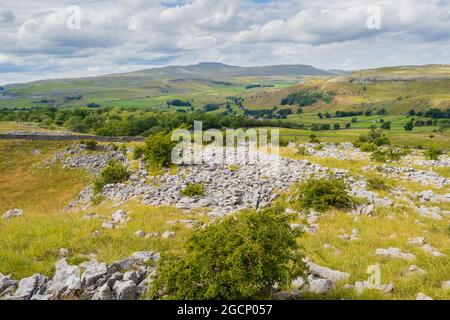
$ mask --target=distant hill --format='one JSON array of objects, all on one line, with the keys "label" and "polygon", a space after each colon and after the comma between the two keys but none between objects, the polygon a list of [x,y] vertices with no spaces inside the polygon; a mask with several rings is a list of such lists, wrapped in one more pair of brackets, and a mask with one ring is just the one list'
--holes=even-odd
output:
[{"label": "distant hill", "polygon": [[82,78],[38,81],[24,84],[16,84],[0,87],[0,107],[15,108],[54,106],[58,107],[101,106],[120,107],[155,108],[159,109],[170,108],[183,109],[182,105],[167,104],[173,100],[183,100],[189,108],[202,109],[207,104],[224,104],[228,99],[239,98],[244,100],[243,107],[251,109],[271,109],[275,106],[283,108],[281,101],[289,95],[294,94],[305,88],[331,93],[335,97],[331,103],[320,101],[306,107],[304,111],[316,112],[379,109],[385,109],[391,114],[406,113],[411,109],[424,110],[433,107],[444,109],[450,107],[450,65],[404,66],[364,70],[347,73],[339,70],[322,70],[306,65],[280,65],[253,67],[242,67],[208,62],[187,66],[172,66],[143,70],[127,73]]},{"label": "distant hill", "polygon": [[[342,72],[321,70],[307,65],[279,65],[255,67],[245,67],[233,66],[220,63],[201,63],[196,65],[184,66],[172,66],[143,70],[134,72],[73,79],[44,80],[21,84],[14,84],[3,86],[0,90],[0,107],[35,107],[48,105],[57,107],[74,106],[85,106],[92,103],[108,106],[162,107],[168,99],[197,99],[199,104],[206,103],[210,100],[223,99],[223,95],[240,95],[241,91],[245,91],[245,86],[251,83],[267,83],[279,85],[292,85],[299,82],[305,77],[328,77],[338,75]],[[201,96],[207,92],[208,97]]]},{"label": "distant hill", "polygon": [[279,106],[282,99],[291,94],[306,88],[311,91],[318,90],[335,94],[333,102],[328,104],[321,101],[304,109],[305,112],[324,112],[377,110],[384,109],[391,114],[405,114],[412,109],[419,111],[435,108],[444,109],[450,108],[450,65],[427,65],[425,66],[408,66],[390,67],[357,71],[330,78],[311,80],[299,85],[282,89],[275,92],[261,91],[250,94],[246,97],[246,106],[250,108],[266,109],[275,106]]},{"label": "distant hill", "polygon": [[444,79],[450,79],[450,65],[426,65],[424,66],[406,66],[388,67],[373,69],[362,70],[345,74],[344,76],[336,78],[336,81],[353,81],[362,82],[385,81],[404,81],[421,80]]},{"label": "distant hill", "polygon": [[154,69],[143,70],[123,75],[115,75],[118,76],[146,76],[174,78],[222,78],[245,77],[261,77],[304,76],[327,76],[339,74],[339,71],[329,71],[318,69],[312,66],[304,65],[280,65],[249,67],[241,67],[228,65],[220,63],[208,62],[204,62],[196,65],[184,66],[172,66]]}]

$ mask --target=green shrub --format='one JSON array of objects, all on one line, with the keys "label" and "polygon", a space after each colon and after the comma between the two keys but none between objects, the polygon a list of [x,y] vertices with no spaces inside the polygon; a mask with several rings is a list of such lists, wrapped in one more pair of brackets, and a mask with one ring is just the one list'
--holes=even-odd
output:
[{"label": "green shrub", "polygon": [[119,147],[118,148],[117,144],[113,143],[110,143],[109,146],[111,149],[111,150],[116,151],[118,151]]},{"label": "green shrub", "polygon": [[133,158],[134,160],[138,160],[142,158],[144,155],[145,151],[144,147],[140,146],[138,146],[134,148],[133,153]]},{"label": "green shrub", "polygon": [[101,171],[100,174],[94,182],[94,193],[101,193],[104,187],[108,184],[113,184],[122,182],[126,181],[129,177],[129,173],[126,168],[121,162],[117,161],[111,161],[106,168]]},{"label": "green shrub", "polygon": [[171,164],[172,150],[176,145],[176,142],[172,141],[170,135],[165,133],[160,132],[153,135],[148,138],[147,137],[144,154],[144,159],[151,165],[157,167],[167,167]]},{"label": "green shrub", "polygon": [[367,178],[367,185],[369,190],[376,191],[385,191],[390,189],[387,185],[384,179],[380,177],[371,177]]},{"label": "green shrub", "polygon": [[361,143],[359,146],[360,151],[365,152],[371,152],[375,150],[376,148],[375,144],[370,143],[366,142],[365,143]]},{"label": "green shrub", "polygon": [[287,147],[289,144],[289,140],[287,138],[283,137],[279,137],[279,146],[283,147]]},{"label": "green shrub", "polygon": [[157,275],[150,288],[150,294],[151,298],[199,300],[230,300],[260,298],[269,298],[269,294],[276,283],[281,287],[289,285],[293,279],[303,273],[304,267],[297,249],[296,237],[299,236],[298,231],[291,229],[287,215],[282,214],[284,210],[278,207],[260,211],[248,210],[226,218],[222,221],[215,222],[202,229],[196,230],[188,240],[186,250],[177,255],[171,254],[163,255],[159,262]]},{"label": "green shrub", "polygon": [[371,155],[371,160],[379,162],[384,162],[397,161],[401,160],[401,158],[409,153],[409,151],[408,150],[392,147],[379,147],[374,150]]},{"label": "green shrub", "polygon": [[100,194],[97,194],[92,198],[91,203],[93,205],[98,205],[102,203],[104,201],[105,197]]},{"label": "green shrub", "polygon": [[300,147],[297,147],[297,154],[303,156],[309,155],[308,154],[308,152],[306,148],[302,146],[298,146]]},{"label": "green shrub", "polygon": [[337,178],[330,174],[328,177],[322,178],[317,178],[313,177],[299,187],[295,194],[295,198],[300,207],[306,209],[314,209],[320,211],[324,211],[331,208],[344,209],[350,208],[352,206],[353,200],[346,191],[347,187],[343,179]]},{"label": "green shrub", "polygon": [[443,154],[442,150],[439,149],[435,147],[433,147],[431,148],[425,152],[425,157],[430,160],[438,160],[441,155]]},{"label": "green shrub", "polygon": [[80,141],[82,142],[80,143],[85,145],[87,150],[91,151],[95,151],[97,149],[98,143],[94,140],[88,140],[86,141]]},{"label": "green shrub", "polygon": [[125,156],[127,153],[127,148],[126,144],[121,144],[118,150],[120,153],[121,153]]},{"label": "green shrub", "polygon": [[318,151],[322,151],[324,149],[324,145],[320,144],[318,144],[314,149]]},{"label": "green shrub", "polygon": [[309,137],[309,142],[312,143],[320,143],[320,141],[318,140],[316,135],[315,134],[311,134]]},{"label": "green shrub", "polygon": [[204,185],[195,183],[190,183],[179,193],[183,196],[190,197],[195,197],[204,195],[205,191],[205,189]]},{"label": "green shrub", "polygon": [[362,143],[371,143],[377,145],[375,146],[389,145],[390,141],[385,135],[381,129],[378,129],[372,128],[370,132],[369,133],[365,135],[361,135],[359,138],[359,142]]}]

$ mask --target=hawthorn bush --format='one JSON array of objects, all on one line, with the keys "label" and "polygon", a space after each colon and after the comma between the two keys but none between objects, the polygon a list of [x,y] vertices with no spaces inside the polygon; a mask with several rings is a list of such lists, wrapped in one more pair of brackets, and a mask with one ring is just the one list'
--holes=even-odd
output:
[{"label": "hawthorn bush", "polygon": [[353,200],[346,190],[347,186],[344,180],[336,177],[330,174],[328,177],[320,178],[312,177],[298,188],[295,193],[295,198],[298,205],[304,209],[314,209],[320,211],[325,211],[331,208],[342,209],[352,208]]},{"label": "hawthorn bush", "polygon": [[103,169],[98,177],[94,182],[94,192],[98,194],[102,192],[103,188],[108,184],[113,184],[123,182],[128,179],[130,175],[125,166],[121,162],[117,161],[111,161],[106,168]]},{"label": "hawthorn bush", "polygon": [[280,287],[289,285],[293,279],[303,273],[304,267],[299,254],[296,239],[299,235],[298,231],[294,230],[290,227],[288,218],[281,206],[260,211],[248,210],[215,222],[202,229],[196,230],[187,242],[187,247],[182,254],[164,254],[159,262],[158,273],[151,286],[150,293],[151,298],[201,300],[216,300],[245,299],[269,297],[272,287],[277,283]]},{"label": "hawthorn bush", "polygon": [[171,135],[166,133],[157,133],[147,138],[146,143],[144,149],[144,158],[147,163],[153,166],[158,167],[167,167],[171,164],[172,150],[176,145],[177,143],[171,140]]},{"label": "hawthorn bush", "polygon": [[204,185],[195,183],[191,183],[193,184],[188,184],[181,192],[180,194],[183,196],[189,197],[193,197],[200,196],[204,195],[205,191],[205,189]]}]

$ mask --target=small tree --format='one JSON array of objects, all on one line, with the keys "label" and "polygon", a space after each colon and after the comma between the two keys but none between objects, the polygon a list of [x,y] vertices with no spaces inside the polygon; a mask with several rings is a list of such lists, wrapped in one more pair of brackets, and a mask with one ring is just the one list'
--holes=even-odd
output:
[{"label": "small tree", "polygon": [[440,149],[435,147],[431,147],[430,149],[425,152],[425,155],[427,159],[432,160],[438,160],[439,158],[443,153]]},{"label": "small tree", "polygon": [[405,131],[413,131],[414,126],[414,122],[412,121],[408,122],[404,127]]},{"label": "small tree", "polygon": [[141,146],[136,146],[133,151],[133,158],[134,160],[138,160],[142,158],[144,156],[145,152],[145,148]]},{"label": "small tree", "polygon": [[389,120],[388,122],[384,122],[381,126],[381,129],[387,130],[391,130],[391,123]]},{"label": "small tree", "polygon": [[371,160],[379,162],[383,162],[398,161],[409,152],[408,150],[392,147],[379,147],[374,150],[371,155]]},{"label": "small tree", "polygon": [[335,130],[339,130],[340,128],[340,124],[339,123],[335,123],[333,126],[334,131]]},{"label": "small tree", "polygon": [[122,182],[126,181],[129,177],[129,173],[126,168],[121,162],[117,161],[111,161],[106,168],[101,171],[99,176],[94,182],[94,193],[101,193],[104,187],[108,184],[113,184]]},{"label": "small tree", "polygon": [[349,195],[346,190],[347,186],[343,179],[337,178],[330,174],[328,177],[322,178],[317,178],[313,177],[299,187],[295,194],[296,201],[300,206],[301,208],[308,209],[314,209],[320,211],[324,211],[331,208],[343,209],[347,209],[351,207],[353,202],[352,198]]},{"label": "small tree", "polygon": [[312,143],[317,144],[315,143],[320,143],[320,142],[315,134],[311,134],[309,137],[309,142]]},{"label": "small tree", "polygon": [[80,145],[81,144],[84,144],[87,150],[91,151],[95,151],[97,149],[98,143],[94,140],[88,140],[86,141],[81,141]]},{"label": "small tree", "polygon": [[248,299],[268,296],[274,285],[285,286],[303,272],[303,264],[297,250],[296,237],[300,234],[290,227],[288,217],[283,214],[283,208],[277,207],[257,212],[253,210],[242,212],[211,224],[205,228],[195,231],[187,243],[187,247],[184,253],[176,255],[172,254],[163,255],[159,262],[158,273],[152,285],[150,292],[153,298],[201,300],[234,299]]},{"label": "small tree", "polygon": [[367,185],[369,190],[378,191],[384,191],[389,190],[389,187],[384,179],[380,177],[371,177],[367,178]]},{"label": "small tree", "polygon": [[144,155],[144,159],[151,165],[158,167],[168,167],[171,163],[172,149],[176,146],[176,142],[172,141],[170,135],[165,133],[157,133],[147,138],[145,148]]},{"label": "small tree", "polygon": [[191,184],[187,184],[187,185],[180,193],[182,196],[191,197],[201,196],[204,195],[205,191],[205,189],[204,185],[195,183],[189,183]]}]

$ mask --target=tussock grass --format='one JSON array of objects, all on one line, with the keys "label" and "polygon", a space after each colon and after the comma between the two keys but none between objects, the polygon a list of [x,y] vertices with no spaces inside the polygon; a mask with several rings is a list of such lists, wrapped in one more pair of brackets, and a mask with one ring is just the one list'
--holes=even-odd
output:
[{"label": "tussock grass", "polygon": [[[36,272],[48,275],[52,275],[59,248],[63,247],[70,250],[70,262],[77,263],[88,260],[90,256],[94,256],[100,261],[109,263],[129,256],[135,251],[155,251],[162,252],[170,250],[182,250],[186,239],[191,230],[182,224],[168,224],[167,221],[173,221],[194,218],[200,221],[205,218],[194,213],[186,214],[177,209],[168,207],[152,207],[140,205],[135,202],[131,202],[121,207],[130,213],[131,220],[122,226],[111,230],[101,229],[102,219],[85,220],[82,216],[88,212],[44,214],[37,215],[27,214],[23,217],[6,221],[0,221],[0,269],[2,273],[10,273],[18,278],[28,276]],[[137,230],[142,230],[149,234],[155,232],[162,233],[168,230],[177,232],[173,239],[151,238],[139,238],[134,235]],[[116,209],[107,204],[93,208],[96,213],[109,217]],[[100,235],[92,238],[92,233],[96,230],[100,231]]]},{"label": "tussock grass", "polygon": [[[367,272],[367,268],[372,265],[379,265],[381,269],[381,280],[383,284],[390,283],[395,284],[395,293],[388,295],[372,290],[367,291],[364,295],[359,296],[351,290],[344,290],[342,282],[331,294],[324,297],[310,296],[310,298],[333,299],[337,298],[354,299],[415,299],[418,292],[426,293],[436,299],[450,299],[450,293],[441,290],[441,282],[447,279],[450,272],[450,256],[449,237],[445,223],[423,220],[424,225],[419,225],[414,221],[419,217],[414,213],[404,209],[395,209],[389,208],[378,212],[377,217],[360,217],[356,218],[339,211],[332,211],[323,215],[319,222],[319,229],[317,235],[307,235],[299,239],[299,243],[309,258],[316,263],[351,274],[350,283],[367,280],[371,276]],[[412,262],[401,260],[381,258],[375,256],[376,248],[397,247],[404,251],[415,254],[417,259]],[[408,244],[408,238],[418,237],[426,236],[429,243],[444,253],[447,257],[434,258],[417,247]],[[407,269],[412,263],[426,270],[428,274],[424,276],[406,276]],[[359,240],[351,241],[340,239],[339,235],[351,233],[353,228],[358,228],[360,232]],[[331,248],[325,248],[324,244],[329,244]]]},{"label": "tussock grass", "polygon": [[[24,209],[26,214],[42,214],[51,213],[63,209],[81,190],[88,182],[88,175],[84,172],[77,170],[64,170],[58,166],[50,168],[44,168],[42,165],[46,159],[50,158],[54,151],[61,149],[69,145],[69,143],[61,142],[40,142],[18,141],[0,141],[0,214],[12,208],[20,208]],[[40,150],[40,154],[34,155],[32,150]]]}]

